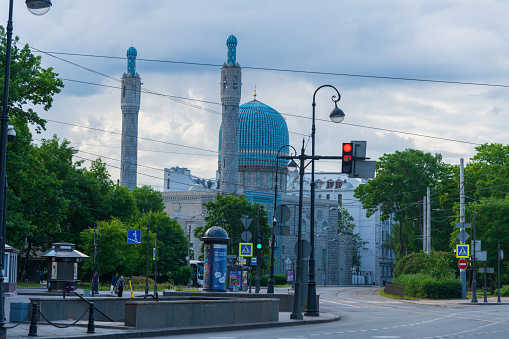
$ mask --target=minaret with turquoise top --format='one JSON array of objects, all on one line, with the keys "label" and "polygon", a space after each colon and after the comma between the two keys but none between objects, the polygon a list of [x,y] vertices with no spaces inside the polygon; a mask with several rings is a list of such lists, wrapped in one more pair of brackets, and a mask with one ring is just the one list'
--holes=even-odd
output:
[{"label": "minaret with turquoise top", "polygon": [[219,163],[220,183],[219,190],[224,194],[236,194],[237,190],[238,176],[238,156],[239,152],[238,148],[239,132],[239,107],[241,96],[241,67],[236,61],[236,53],[237,39],[234,35],[230,35],[226,42],[228,51],[227,58],[227,62],[223,64],[221,71],[220,93],[222,105],[222,118],[221,149]]},{"label": "minaret with turquoise top", "polygon": [[140,107],[141,89],[141,79],[139,75],[136,71],[136,60],[137,52],[134,47],[130,47],[127,51],[127,73],[124,73],[121,80],[121,99],[122,121],[121,156],[120,185],[128,188],[132,191],[137,184],[137,159],[138,137],[138,116]]}]

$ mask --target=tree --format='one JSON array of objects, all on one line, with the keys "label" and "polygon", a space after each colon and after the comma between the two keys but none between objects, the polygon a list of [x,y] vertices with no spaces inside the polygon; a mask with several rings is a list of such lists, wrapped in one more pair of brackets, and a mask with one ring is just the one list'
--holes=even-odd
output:
[{"label": "tree", "polygon": [[137,208],[139,212],[144,212],[142,211],[149,212],[149,211],[156,212],[161,212],[164,210],[165,206],[163,202],[163,198],[161,192],[157,191],[151,187],[145,185],[140,188],[134,186],[133,195],[136,202]]},{"label": "tree", "polygon": [[362,240],[359,234],[354,232],[355,228],[355,219],[351,216],[346,208],[340,207],[338,210],[338,233],[341,234],[352,235],[353,253],[352,266],[356,267],[361,266],[362,251],[366,251],[368,249],[364,246],[367,244],[367,241]]},{"label": "tree", "polygon": [[364,185],[360,185],[355,189],[354,196],[360,199],[368,217],[372,215],[377,211],[381,211],[381,219],[386,220],[392,215],[398,224],[397,230],[393,234],[397,235],[395,242],[401,256],[405,251],[418,252],[422,247],[417,237],[422,234],[422,217],[423,213],[422,198],[426,193],[427,186],[434,190],[441,181],[446,166],[442,162],[441,154],[434,155],[417,150],[408,149],[404,151],[397,151],[392,154],[385,154],[376,162],[376,177]]},{"label": "tree", "polygon": [[271,234],[271,229],[268,223],[266,211],[262,205],[256,204],[252,204],[246,200],[244,196],[236,197],[232,195],[218,195],[214,201],[210,201],[204,204],[208,212],[208,216],[204,217],[207,223],[205,227],[198,227],[195,231],[195,237],[199,238],[202,237],[207,229],[213,226],[219,226],[225,229],[232,241],[228,245],[228,253],[231,254],[239,255],[239,243],[243,242],[241,238],[242,233],[246,230],[241,221],[242,216],[253,220],[250,225],[248,230],[252,233],[254,239],[257,235],[257,226],[259,222],[259,229],[262,236],[262,249],[267,249]]},{"label": "tree", "polygon": [[[12,46],[11,52],[9,98],[9,112],[12,117],[17,117],[19,122],[23,124],[32,124],[36,126],[36,131],[44,130],[46,121],[37,114],[32,107],[37,106],[42,106],[46,112],[51,108],[53,100],[53,96],[61,91],[64,86],[62,80],[57,78],[58,74],[53,72],[52,67],[45,69],[41,67],[41,56],[33,56],[28,45],[18,48],[19,37],[15,37]],[[3,26],[0,26],[0,69],[5,69],[7,38],[6,32]],[[4,85],[4,72],[0,73],[0,86]],[[3,94],[0,98],[0,106],[3,107]],[[32,106],[27,108],[28,105]]]}]

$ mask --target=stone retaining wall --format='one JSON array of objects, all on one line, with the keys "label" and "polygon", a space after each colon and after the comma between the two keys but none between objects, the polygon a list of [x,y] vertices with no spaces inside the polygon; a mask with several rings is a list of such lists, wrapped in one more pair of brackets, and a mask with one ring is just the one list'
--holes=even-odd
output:
[{"label": "stone retaining wall", "polygon": [[402,299],[404,296],[404,285],[389,283],[387,283],[385,288],[384,291],[385,293],[401,297]]},{"label": "stone retaining wall", "polygon": [[125,303],[125,325],[135,327],[138,329],[195,326],[239,324],[278,321],[279,317],[279,299],[253,299],[227,298],[229,299],[205,300],[159,301],[129,301]]}]

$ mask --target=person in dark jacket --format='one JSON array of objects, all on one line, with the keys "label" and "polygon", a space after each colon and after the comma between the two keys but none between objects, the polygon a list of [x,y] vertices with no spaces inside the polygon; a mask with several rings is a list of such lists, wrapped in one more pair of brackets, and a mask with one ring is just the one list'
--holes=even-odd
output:
[{"label": "person in dark jacket", "polygon": [[113,276],[111,284],[110,289],[111,294],[114,294],[116,290],[116,285],[119,279],[119,276],[118,271],[115,276]]},{"label": "person in dark jacket", "polygon": [[116,287],[117,285],[118,297],[121,298],[122,296],[122,294],[124,289],[125,283],[125,281],[122,275],[119,280],[117,282]]}]

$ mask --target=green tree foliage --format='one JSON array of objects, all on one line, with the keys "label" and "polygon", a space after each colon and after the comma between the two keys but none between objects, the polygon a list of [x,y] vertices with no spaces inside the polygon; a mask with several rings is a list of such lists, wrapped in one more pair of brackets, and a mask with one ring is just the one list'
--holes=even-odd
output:
[{"label": "green tree foliage", "polygon": [[164,207],[163,198],[161,192],[157,191],[151,187],[146,185],[139,188],[135,187],[133,191],[133,196],[136,201],[137,209],[142,212],[144,211],[147,212],[151,211],[154,212],[160,212],[164,211],[165,205]]},{"label": "green tree foliage", "polygon": [[367,241],[362,240],[359,234],[354,232],[355,228],[355,219],[351,216],[346,208],[340,207],[338,210],[338,233],[341,234],[352,235],[353,251],[353,255],[352,266],[356,267],[361,265],[362,252],[368,250],[365,246],[367,243]]},{"label": "green tree foliage", "polygon": [[232,195],[218,195],[214,201],[210,201],[204,204],[208,212],[208,216],[205,216],[206,226],[197,228],[194,233],[197,238],[202,237],[207,229],[213,226],[219,226],[225,229],[232,241],[228,245],[228,253],[231,254],[239,255],[239,243],[243,242],[241,238],[242,233],[246,230],[241,222],[241,217],[246,217],[253,220],[250,225],[248,230],[252,233],[253,237],[252,242],[256,241],[258,223],[262,239],[262,249],[265,253],[269,254],[268,244],[270,239],[272,230],[269,225],[267,219],[267,214],[265,209],[262,205],[256,204],[252,204],[246,200],[244,196],[236,197]]},{"label": "green tree foliage", "polygon": [[[359,185],[355,190],[354,196],[360,199],[368,217],[380,210],[381,220],[386,220],[392,216],[397,223],[397,231],[392,233],[394,237],[393,241],[402,256],[406,252],[418,252],[422,247],[422,241],[417,239],[422,233],[422,218],[423,212],[422,199],[426,192],[427,187],[436,192],[439,185],[444,178],[446,166],[442,161],[441,154],[432,154],[408,148],[404,151],[397,151],[391,154],[385,154],[376,162],[376,177],[364,185]],[[432,204],[433,208],[438,208],[438,202],[435,197]]]},{"label": "green tree foliage", "polygon": [[[32,124],[36,126],[36,131],[44,129],[46,121],[36,113],[32,107],[41,106],[46,112],[50,109],[52,105],[54,95],[60,92],[64,86],[62,80],[57,78],[58,74],[54,73],[52,68],[45,69],[41,67],[41,56],[33,56],[28,45],[18,48],[19,37],[14,37],[11,52],[9,98],[10,113],[11,117],[16,117],[21,124]],[[3,26],[0,26],[0,69],[5,70],[7,38],[6,32]],[[3,70],[0,75],[0,86],[3,86],[5,79]],[[0,105],[3,109],[3,94],[0,98]]]},{"label": "green tree foliage", "polygon": [[177,285],[183,286],[184,285],[188,285],[193,276],[193,269],[190,267],[184,266],[182,266],[172,273],[171,278],[172,279],[174,284]]}]

